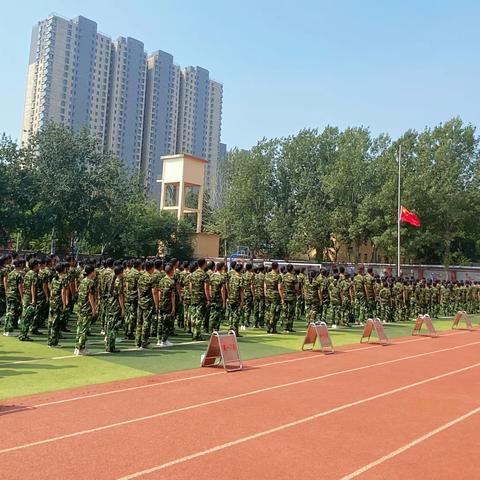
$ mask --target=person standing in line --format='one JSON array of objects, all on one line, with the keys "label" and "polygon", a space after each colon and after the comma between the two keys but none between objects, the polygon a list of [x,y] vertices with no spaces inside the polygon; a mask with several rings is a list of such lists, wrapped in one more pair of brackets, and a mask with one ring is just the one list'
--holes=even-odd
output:
[{"label": "person standing in line", "polygon": [[192,336],[193,341],[202,341],[202,329],[205,323],[206,308],[210,306],[210,299],[209,278],[205,270],[206,266],[206,262],[204,258],[197,260],[196,269],[189,277],[190,298],[191,310]]},{"label": "person standing in line", "polygon": [[168,264],[165,267],[165,274],[160,281],[157,287],[158,297],[158,316],[159,320],[157,336],[157,346],[162,347],[174,346],[168,339],[168,337],[173,327],[175,319],[175,311],[176,303],[175,299],[176,293],[176,285],[174,279],[173,281],[174,271],[172,265]]},{"label": "person standing in line", "polygon": [[81,280],[78,291],[78,313],[77,322],[76,341],[74,355],[88,355],[88,351],[86,347],[87,336],[91,324],[94,318],[97,314],[97,305],[95,291],[95,282],[96,272],[93,265],[86,265],[84,271],[84,278]]},{"label": "person standing in line", "polygon": [[23,262],[19,259],[15,259],[13,262],[14,269],[9,272],[4,281],[4,284],[6,292],[6,301],[7,305],[5,319],[4,331],[3,336],[15,336],[14,331],[18,326],[18,325],[22,310],[23,286],[23,272],[22,274]]},{"label": "person standing in line", "polygon": [[155,288],[153,284],[154,263],[150,261],[146,261],[144,270],[140,275],[138,281],[138,309],[136,331],[136,346],[140,349],[147,348],[150,343],[149,341],[152,317],[158,309],[156,303],[155,305],[156,299]]},{"label": "person standing in line", "polygon": [[280,315],[283,302],[283,293],[281,287],[281,277],[279,271],[279,267],[277,262],[272,262],[271,271],[265,275],[264,292],[266,305],[265,309],[266,315],[267,333],[276,334],[281,333],[277,331],[277,325],[280,318]]}]

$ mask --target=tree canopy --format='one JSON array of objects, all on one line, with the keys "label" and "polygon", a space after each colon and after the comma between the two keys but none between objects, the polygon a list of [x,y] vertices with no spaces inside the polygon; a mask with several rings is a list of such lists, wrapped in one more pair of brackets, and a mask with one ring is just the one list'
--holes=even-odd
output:
[{"label": "tree canopy", "polygon": [[171,255],[191,256],[191,248],[185,226],[168,213],[162,212],[147,202],[146,191],[138,175],[126,169],[118,158],[102,151],[101,147],[84,131],[76,133],[69,129],[55,124],[50,124],[34,136],[27,145],[21,148],[4,135],[0,140],[0,244],[5,243],[8,236],[21,239],[20,247],[49,251],[53,239],[59,251],[70,252],[73,248],[89,254],[109,254],[117,257],[155,255],[160,241]]},{"label": "tree canopy", "polygon": [[237,150],[231,151],[220,172],[224,186],[218,210],[211,215],[210,229],[218,232],[234,250],[236,245],[247,245],[254,254],[265,254],[271,257],[292,257],[315,250],[320,261],[325,249],[348,244],[352,250],[352,261],[358,261],[358,246],[367,241],[372,241],[374,255],[380,251],[392,259],[396,254],[398,150],[402,146],[402,204],[419,215],[422,221],[421,229],[402,226],[402,255],[417,262],[450,264],[476,261],[480,259],[479,215],[480,171],[479,139],[474,127],[455,119],[420,132],[409,130],[395,141],[385,134],[373,136],[367,128],[348,128],[342,131],[330,126],[321,131],[308,129],[286,138],[262,140],[248,152]]}]

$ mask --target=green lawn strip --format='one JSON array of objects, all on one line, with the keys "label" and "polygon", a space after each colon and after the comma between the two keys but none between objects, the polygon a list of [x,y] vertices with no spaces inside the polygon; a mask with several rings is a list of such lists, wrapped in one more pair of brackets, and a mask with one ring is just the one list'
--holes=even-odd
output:
[{"label": "green lawn strip", "polygon": [[[133,350],[134,346],[133,341],[125,341],[117,346],[121,349],[133,349],[122,353],[55,359],[51,357],[72,356],[74,345],[74,333],[67,333],[62,341],[63,349],[49,349],[45,344],[45,337],[36,337],[36,342],[20,342],[15,338],[0,337],[0,399],[51,391],[143,376],[195,368],[199,367],[201,355],[207,347],[207,342],[197,343],[190,343],[188,335],[182,334],[172,339],[176,343],[186,343],[167,349],[148,349],[141,351]],[[248,329],[239,340],[239,348],[243,360],[266,357],[300,351],[306,329],[305,322],[297,322],[295,326],[297,333],[277,335],[267,335],[263,329]],[[334,347],[359,343],[363,328],[358,326],[345,329],[329,330]],[[411,335],[414,321],[385,325],[388,338],[394,338]],[[103,341],[96,327],[94,336],[89,339],[89,351],[100,353],[103,349]],[[435,328],[439,331],[450,330],[452,323],[452,318],[434,320]],[[479,317],[475,316],[471,319],[478,325]],[[9,362],[26,362],[13,364]]]}]

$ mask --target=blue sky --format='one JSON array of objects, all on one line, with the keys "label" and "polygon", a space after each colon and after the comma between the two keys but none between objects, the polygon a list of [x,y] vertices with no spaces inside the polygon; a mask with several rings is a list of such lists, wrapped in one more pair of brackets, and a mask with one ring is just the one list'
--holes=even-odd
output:
[{"label": "blue sky", "polygon": [[293,134],[305,127],[346,126],[369,126],[374,133],[386,132],[396,137],[409,127],[420,129],[457,116],[480,127],[480,2],[476,0],[357,0],[319,1],[245,0],[235,2],[227,0],[147,0],[86,0],[71,2],[52,0],[24,0],[20,2],[3,2],[0,24],[0,131],[18,138],[21,128],[31,27],[39,20],[54,12],[69,18],[82,15],[96,21],[100,30],[113,38],[121,35],[133,37],[143,41],[148,52],[161,49],[173,54],[177,63],[183,66],[200,65],[210,70],[212,78],[224,83],[224,110],[222,139],[230,146],[249,147],[259,139]]}]

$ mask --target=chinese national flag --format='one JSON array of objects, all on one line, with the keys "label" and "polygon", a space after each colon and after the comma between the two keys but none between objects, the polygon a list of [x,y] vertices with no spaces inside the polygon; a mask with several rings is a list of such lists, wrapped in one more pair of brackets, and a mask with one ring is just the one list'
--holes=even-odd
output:
[{"label": "chinese national flag", "polygon": [[411,212],[402,205],[401,208],[400,220],[409,224],[415,227],[420,227],[421,223],[419,218],[415,213]]}]

